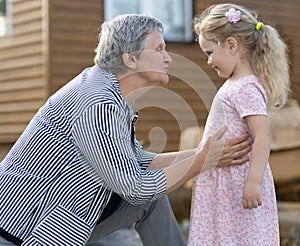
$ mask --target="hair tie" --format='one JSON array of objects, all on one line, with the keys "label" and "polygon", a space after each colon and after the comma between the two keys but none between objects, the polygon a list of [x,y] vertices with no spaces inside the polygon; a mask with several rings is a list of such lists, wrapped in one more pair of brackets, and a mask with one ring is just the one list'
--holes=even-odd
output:
[{"label": "hair tie", "polygon": [[264,24],[262,22],[258,22],[255,27],[255,28],[257,31],[261,31],[261,28]]}]

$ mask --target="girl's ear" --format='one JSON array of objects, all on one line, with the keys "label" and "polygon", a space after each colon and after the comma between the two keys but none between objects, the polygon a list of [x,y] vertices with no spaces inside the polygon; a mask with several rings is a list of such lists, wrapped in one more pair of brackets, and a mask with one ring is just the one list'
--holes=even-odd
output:
[{"label": "girl's ear", "polygon": [[127,68],[128,67],[130,69],[135,69],[136,67],[136,58],[131,52],[125,51],[124,53],[123,51],[122,58],[123,62]]},{"label": "girl's ear", "polygon": [[231,53],[235,53],[237,51],[238,47],[238,43],[236,39],[232,37],[228,37],[225,42],[226,42],[226,45],[228,49],[229,49]]}]

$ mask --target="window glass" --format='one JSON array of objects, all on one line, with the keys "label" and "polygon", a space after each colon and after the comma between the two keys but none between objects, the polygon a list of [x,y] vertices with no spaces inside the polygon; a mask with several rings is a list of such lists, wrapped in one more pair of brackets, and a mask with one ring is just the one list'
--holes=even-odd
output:
[{"label": "window glass", "polygon": [[9,0],[0,0],[0,37],[3,37],[8,35],[9,33],[10,17],[9,19]]},{"label": "window glass", "polygon": [[193,30],[192,26],[193,18],[193,0],[127,0],[128,1],[120,0],[104,0],[104,19],[109,20],[120,14],[140,13],[150,15],[155,17],[159,19],[164,25],[164,34],[166,41],[183,42],[189,42],[194,41]]}]

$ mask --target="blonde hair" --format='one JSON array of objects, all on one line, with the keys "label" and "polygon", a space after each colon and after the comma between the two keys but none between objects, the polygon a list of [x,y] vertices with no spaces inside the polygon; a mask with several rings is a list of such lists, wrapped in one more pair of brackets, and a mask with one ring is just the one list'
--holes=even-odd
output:
[{"label": "blonde hair", "polygon": [[[263,24],[259,30],[255,29],[258,22],[256,13],[238,5],[232,4],[216,4],[206,9],[200,16],[196,16],[194,20],[194,30],[199,37],[200,33],[205,39],[217,42],[221,42],[225,40],[229,37],[233,37],[242,45],[243,49],[247,51],[247,56],[256,74],[266,91],[268,98],[268,108],[281,107],[285,104],[288,98],[290,81],[289,80],[289,73],[288,50],[287,46],[276,30],[269,25]],[[240,20],[235,23],[230,23],[224,13],[232,8],[241,12]]]}]

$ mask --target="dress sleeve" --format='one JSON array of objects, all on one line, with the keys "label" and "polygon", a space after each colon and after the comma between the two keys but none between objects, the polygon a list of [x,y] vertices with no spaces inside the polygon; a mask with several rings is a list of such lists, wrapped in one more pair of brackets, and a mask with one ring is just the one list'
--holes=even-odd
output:
[{"label": "dress sleeve", "polygon": [[239,89],[234,96],[233,94],[230,99],[235,107],[241,118],[251,115],[267,115],[267,96],[265,91],[261,85],[256,83],[244,83]]},{"label": "dress sleeve", "polygon": [[88,108],[78,119],[74,127],[74,137],[76,144],[87,160],[98,174],[108,188],[119,194],[125,199],[132,204],[137,204],[142,203],[160,198],[164,193],[166,189],[166,179],[163,171],[159,169],[157,170],[146,170],[141,168],[138,158],[146,162],[150,161],[153,155],[140,151],[136,154],[131,143],[130,134],[130,128],[128,127],[125,113],[116,105],[108,103],[99,103]]}]

